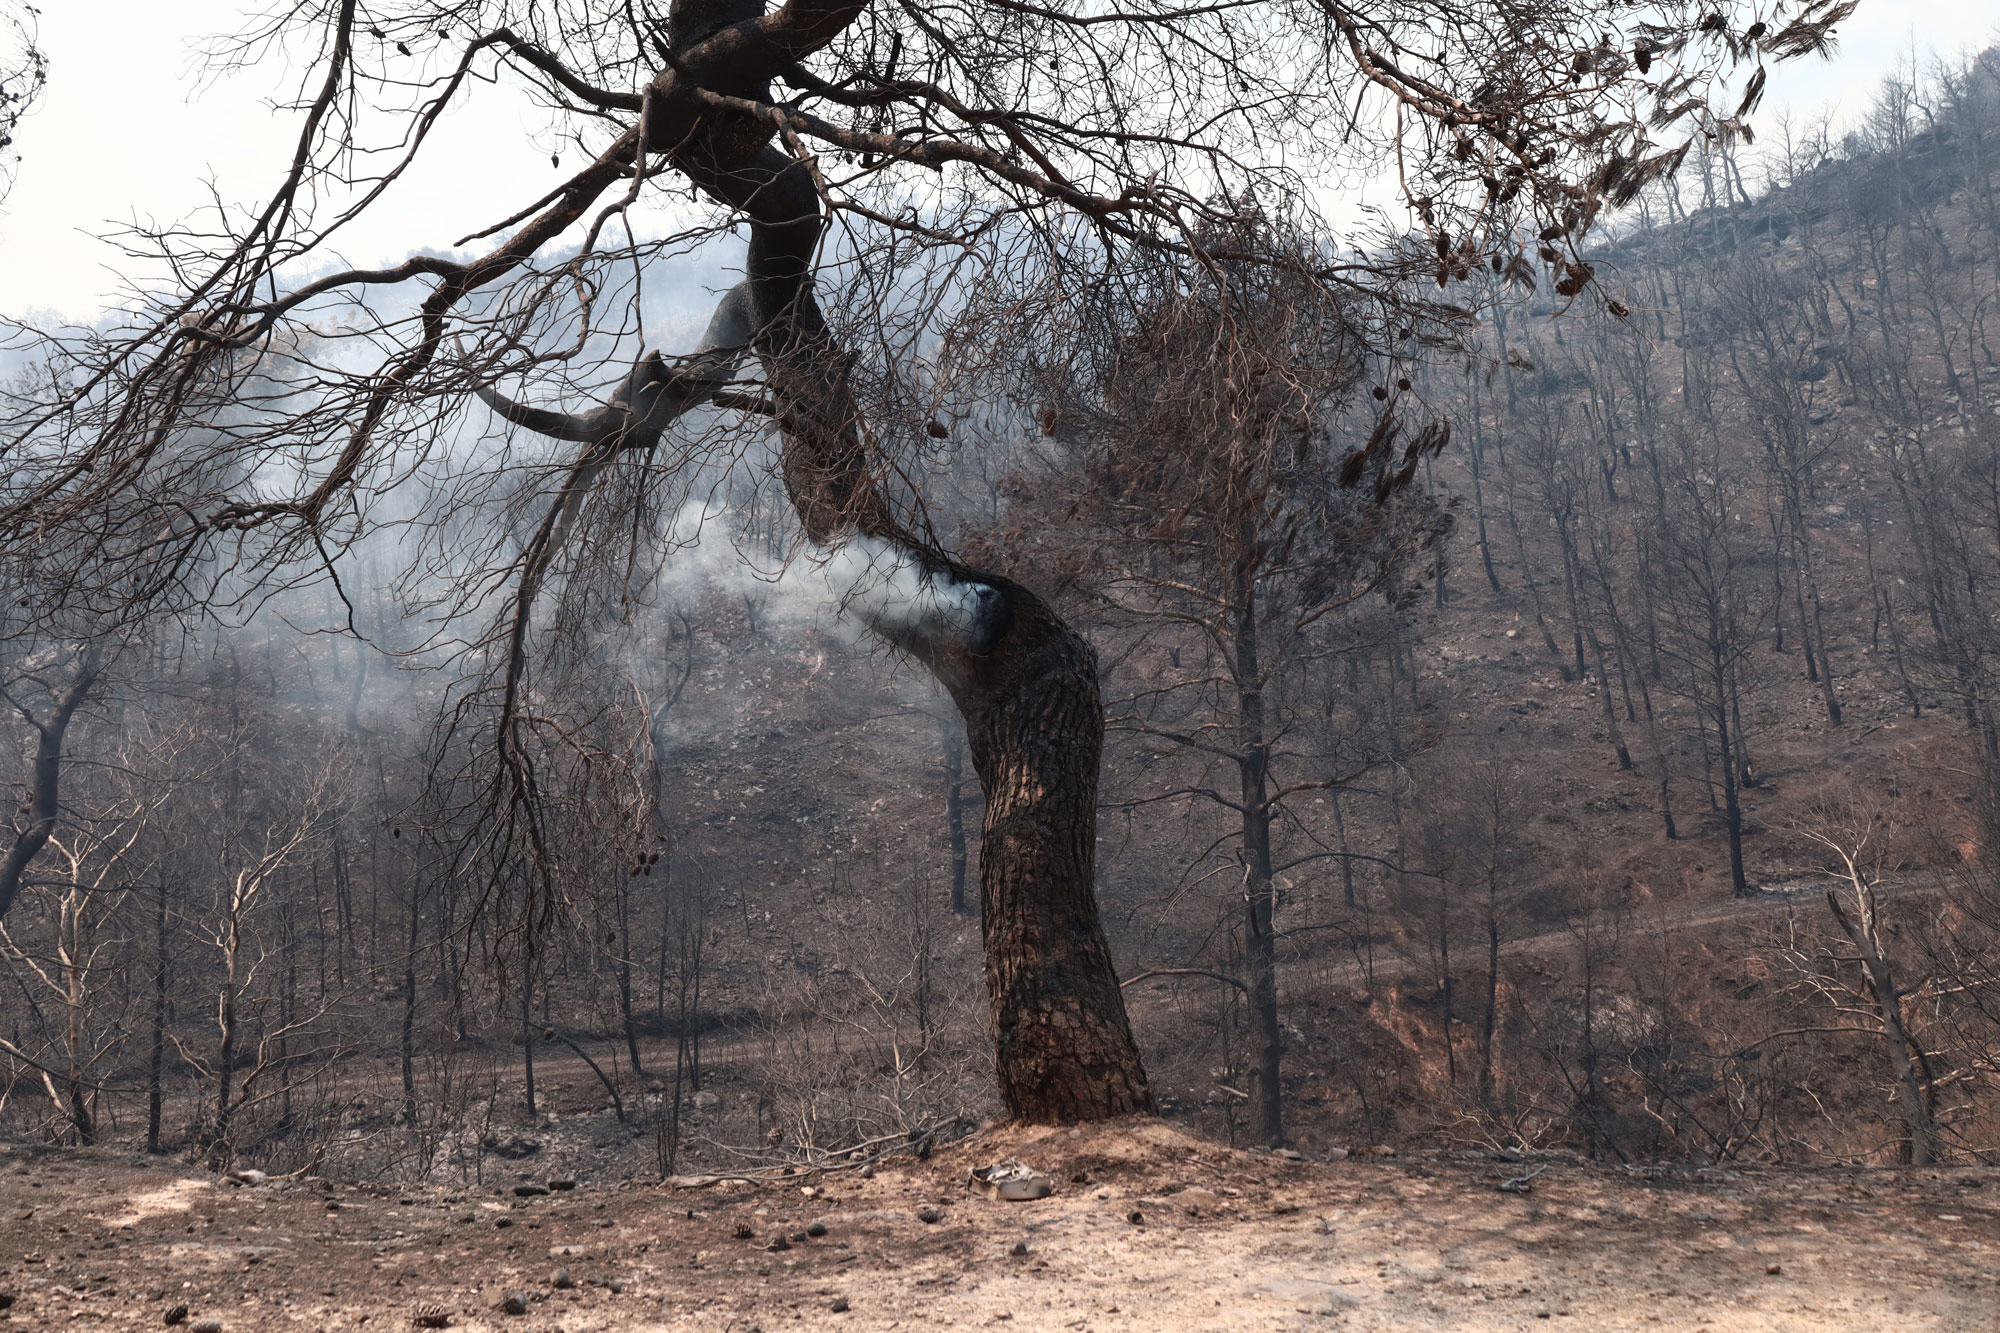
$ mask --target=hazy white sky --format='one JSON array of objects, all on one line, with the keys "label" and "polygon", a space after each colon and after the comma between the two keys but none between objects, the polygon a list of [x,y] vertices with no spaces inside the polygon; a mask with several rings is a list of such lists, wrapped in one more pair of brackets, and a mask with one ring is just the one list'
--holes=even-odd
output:
[{"label": "hazy white sky", "polygon": [[[166,222],[187,217],[216,197],[245,208],[260,203],[280,178],[298,133],[298,116],[270,111],[271,100],[295,96],[299,70],[269,67],[201,85],[191,39],[236,29],[244,0],[44,0],[40,34],[51,61],[49,92],[20,135],[21,166],[14,193],[0,209],[0,311],[17,315],[39,309],[87,319],[116,290],[120,253],[90,235],[135,218]],[[439,248],[505,215],[559,179],[549,161],[552,144],[534,142],[525,131],[537,122],[530,108],[501,89],[479,84],[426,149],[427,167],[388,194],[372,219],[344,237],[342,254],[353,263],[395,262],[413,248]],[[1775,71],[1761,124],[1788,105],[1799,115],[1856,113],[1882,77],[1913,56],[1978,47],[2000,39],[2000,0],[1863,0],[1834,61],[1790,65]]]}]

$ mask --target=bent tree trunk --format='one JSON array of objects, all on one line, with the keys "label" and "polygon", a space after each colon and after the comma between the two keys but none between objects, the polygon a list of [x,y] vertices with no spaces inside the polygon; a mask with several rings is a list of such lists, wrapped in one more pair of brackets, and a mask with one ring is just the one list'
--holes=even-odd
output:
[{"label": "bent tree trunk", "polygon": [[[1003,597],[1011,623],[989,653],[975,656],[963,643],[910,640],[902,645],[930,667],[964,715],[968,745],[987,800],[981,866],[982,930],[1000,1091],[1012,1116],[1033,1121],[1092,1120],[1154,1109],[1098,914],[1094,888],[1095,808],[1103,725],[1094,651],[1035,594],[1009,580],[958,567],[910,535],[875,482],[842,352],[830,337],[813,291],[812,268],[825,213],[808,167],[774,146],[771,122],[703,99],[689,84],[741,97],[787,69],[801,54],[785,40],[727,45],[700,40],[735,16],[724,3],[681,0],[669,36],[685,53],[675,93],[653,100],[644,128],[647,146],[662,152],[705,193],[748,218],[751,236],[747,262],[755,343],[783,437],[783,479],[808,537],[823,543],[856,533],[895,543],[944,576],[993,588]],[[818,44],[860,12],[835,8],[823,26],[793,39]]]},{"label": "bent tree trunk", "polygon": [[981,859],[982,936],[1000,1090],[1013,1116],[1036,1121],[1093,1120],[1154,1109],[1099,916],[1094,889],[1095,808],[1103,725],[1094,653],[1078,634],[1025,588],[984,574],[978,579],[1002,591],[1014,616],[1008,633],[989,657],[933,654],[933,665],[965,717],[969,748],[987,800]]}]

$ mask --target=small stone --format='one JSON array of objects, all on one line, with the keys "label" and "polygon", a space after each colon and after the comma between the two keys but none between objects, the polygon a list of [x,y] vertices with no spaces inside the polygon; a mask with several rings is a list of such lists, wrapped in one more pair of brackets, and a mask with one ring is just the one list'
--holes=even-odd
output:
[{"label": "small stone", "polygon": [[528,1299],[524,1292],[517,1290],[509,1290],[505,1295],[500,1307],[505,1314],[518,1316],[527,1314],[529,1308]]},{"label": "small stone", "polygon": [[1777,1263],[1771,1263],[1765,1270],[1768,1275],[1780,1275],[1782,1272],[1782,1265]]},{"label": "small stone", "polygon": [[551,1190],[546,1186],[530,1183],[515,1186],[513,1192],[516,1196],[525,1198],[530,1197],[547,1196]]},{"label": "small stone", "polygon": [[1274,1155],[1283,1159],[1293,1161],[1305,1161],[1303,1154],[1291,1148],[1277,1148]]},{"label": "small stone", "polygon": [[1025,1240],[1017,1241],[1010,1252],[1015,1257],[1025,1257],[1029,1252],[1029,1248]]},{"label": "small stone", "polygon": [[817,1239],[826,1236],[829,1230],[823,1222],[815,1221],[807,1227],[806,1232],[807,1236]]},{"label": "small stone", "polygon": [[858,1173],[859,1177],[864,1180],[873,1179],[876,1173],[872,1162],[863,1166]]},{"label": "small stone", "polygon": [[496,1228],[503,1229],[514,1226],[514,1219],[507,1217],[502,1217],[496,1219],[494,1224]]},{"label": "small stone", "polygon": [[572,1178],[555,1178],[548,1181],[548,1189],[559,1192],[567,1192],[577,1188],[577,1181]]},{"label": "small stone", "polygon": [[781,1251],[788,1251],[791,1247],[791,1243],[782,1232],[774,1235],[764,1247],[768,1251],[776,1252]]},{"label": "small stone", "polygon": [[1325,1161],[1337,1161],[1346,1159],[1349,1155],[1349,1149],[1336,1147],[1325,1151]]},{"label": "small stone", "polygon": [[848,1297],[842,1296],[834,1299],[829,1307],[833,1313],[844,1313],[849,1311],[850,1305]]},{"label": "small stone", "polygon": [[1127,1214],[1126,1220],[1132,1225],[1139,1226],[1144,1224],[1144,1213],[1138,1210],[1134,1210]]},{"label": "small stone", "polygon": [[928,1206],[918,1210],[917,1215],[919,1220],[926,1224],[935,1224],[942,1220],[942,1214],[937,1208]]},{"label": "small stone", "polygon": [[223,1325],[220,1320],[211,1318],[198,1321],[192,1324],[190,1328],[190,1333],[223,1333]]},{"label": "small stone", "polygon": [[620,1280],[613,1279],[606,1284],[608,1290],[613,1294],[622,1294],[625,1288],[625,1284]]},{"label": "small stone", "polygon": [[563,1290],[573,1289],[576,1284],[567,1267],[559,1267],[555,1270],[552,1280],[552,1284],[556,1289]]}]

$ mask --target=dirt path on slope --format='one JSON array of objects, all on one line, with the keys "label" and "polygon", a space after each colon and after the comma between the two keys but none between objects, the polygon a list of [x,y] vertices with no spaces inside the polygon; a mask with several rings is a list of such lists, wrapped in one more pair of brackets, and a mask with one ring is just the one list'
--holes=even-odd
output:
[{"label": "dirt path on slope", "polygon": [[[460,1329],[579,1333],[607,1330],[1124,1330],[1515,1329],[1978,1330],[2000,1326],[2000,1171],[1980,1168],[1913,1172],[1758,1169],[1627,1173],[1556,1159],[1519,1195],[1496,1188],[1523,1166],[1455,1157],[1311,1164],[1228,1150],[1152,1122],[1080,1131],[1001,1129],[865,1180],[851,1173],[695,1191],[585,1179],[568,1191],[518,1198],[513,1177],[477,1189],[354,1187],[285,1181],[239,1188],[181,1165],[104,1150],[0,1149],[0,1292],[16,1298],[0,1319],[21,1328],[158,1328],[174,1304],[230,1333],[293,1329],[405,1329],[430,1305]],[[1058,1177],[1054,1198],[1002,1205],[962,1189],[968,1166],[1014,1155]],[[527,1314],[502,1312],[509,1292],[523,1296]]]},{"label": "dirt path on slope", "polygon": [[[1790,908],[1806,913],[1825,912],[1824,894],[1834,881],[1822,878],[1792,881],[1783,886],[1762,888],[1747,897],[1680,901],[1643,906],[1620,913],[1597,913],[1591,930],[1599,940],[1608,937],[1614,916],[1626,934],[1662,931],[1690,932],[1777,915]],[[1523,931],[1517,928],[1502,941],[1501,958],[1545,957],[1577,948],[1580,930],[1558,922]],[[1375,979],[1399,979],[1431,965],[1395,948],[1383,947],[1371,962]],[[1371,963],[1351,958],[1320,971],[1317,981],[1358,987],[1367,984]],[[1936,893],[1930,885],[1884,882],[1878,887],[1886,897]],[[1483,943],[1474,940],[1474,949],[1483,948]]]}]

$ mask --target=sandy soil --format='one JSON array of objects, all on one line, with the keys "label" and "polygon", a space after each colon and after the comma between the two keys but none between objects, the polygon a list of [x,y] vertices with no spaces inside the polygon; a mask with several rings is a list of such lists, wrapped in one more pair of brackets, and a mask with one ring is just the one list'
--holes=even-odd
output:
[{"label": "sandy soil", "polygon": [[[475,1192],[274,1181],[248,1186],[120,1152],[7,1146],[0,1154],[0,1288],[15,1299],[0,1318],[20,1327],[160,1327],[171,1306],[188,1305],[187,1328],[215,1319],[227,1333],[294,1328],[412,1328],[418,1311],[435,1305],[455,1328],[533,1330],[667,1329],[725,1333],[786,1329],[1258,1330],[1295,1329],[1993,1329],[2000,1321],[2000,1170],[1617,1170],[1550,1158],[1527,1194],[1501,1193],[1498,1183],[1529,1168],[1496,1160],[1448,1157],[1301,1162],[1226,1150],[1156,1124],[1080,1131],[1000,1129],[862,1178],[854,1172],[692,1190],[583,1179],[572,1190],[518,1198],[514,1186],[545,1183],[511,1171]],[[963,1188],[968,1167],[1010,1156],[1057,1175],[1053,1198],[1002,1205]],[[525,1315],[501,1309],[510,1291],[526,1296]]]}]

